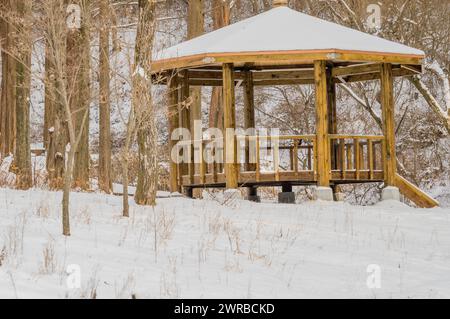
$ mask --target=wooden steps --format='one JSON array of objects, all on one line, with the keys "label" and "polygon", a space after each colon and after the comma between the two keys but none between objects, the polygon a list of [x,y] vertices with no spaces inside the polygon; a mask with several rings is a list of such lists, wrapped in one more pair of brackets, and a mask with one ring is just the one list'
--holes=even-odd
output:
[{"label": "wooden steps", "polygon": [[398,174],[396,174],[395,181],[396,186],[398,187],[401,193],[413,202],[419,207],[424,208],[431,208],[440,206],[438,202],[430,196]]}]

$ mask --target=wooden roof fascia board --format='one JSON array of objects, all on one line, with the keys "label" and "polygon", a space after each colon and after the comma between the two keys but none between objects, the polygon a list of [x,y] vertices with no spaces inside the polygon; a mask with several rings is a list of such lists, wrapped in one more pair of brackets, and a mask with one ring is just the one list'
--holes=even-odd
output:
[{"label": "wooden roof fascia board", "polygon": [[273,51],[226,53],[208,53],[176,58],[161,60],[157,60],[152,63],[152,72],[156,72],[164,70],[192,67],[208,66],[216,64],[231,63],[272,63],[276,64],[281,62],[286,63],[286,62],[299,64],[318,60],[343,61],[366,62],[376,62],[420,65],[425,57],[421,55],[417,55],[356,51],[349,51],[330,49],[328,50],[314,50],[292,51]]}]

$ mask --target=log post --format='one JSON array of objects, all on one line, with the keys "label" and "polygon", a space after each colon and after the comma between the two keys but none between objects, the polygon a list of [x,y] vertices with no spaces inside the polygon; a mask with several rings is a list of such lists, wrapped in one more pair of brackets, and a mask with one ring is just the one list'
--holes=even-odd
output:
[{"label": "log post", "polygon": [[[186,129],[191,133],[190,120],[190,108],[191,102],[190,93],[189,78],[189,74],[188,70],[183,70],[183,78],[181,90],[180,116],[180,123],[182,128]],[[183,176],[190,175],[190,169],[191,163],[182,163],[180,171],[181,171],[181,181],[183,181]],[[184,152],[188,148],[184,147],[183,149],[183,156],[185,160],[188,156]],[[188,153],[192,152],[192,148],[191,146]],[[190,160],[192,156],[189,153],[189,158]]]},{"label": "log post", "polygon": [[[256,129],[254,99],[254,90],[253,75],[251,71],[245,71],[244,98],[244,127],[246,130],[246,132],[252,136],[256,135]],[[256,171],[256,163],[250,163],[256,156],[251,156],[251,152],[260,151],[255,149],[255,145],[254,140],[250,138],[245,138],[245,171]],[[257,194],[257,189],[255,186],[247,187],[248,193],[248,199],[259,202],[260,200]]]},{"label": "log post", "polygon": [[316,121],[317,149],[316,155],[318,186],[323,187],[330,187],[330,161],[329,156],[330,152],[329,145],[329,132],[328,109],[327,86],[327,74],[326,61],[315,61],[314,64],[316,99]]},{"label": "log post", "polygon": [[169,141],[169,159],[170,163],[169,172],[169,184],[171,192],[181,192],[179,185],[178,180],[178,165],[171,156],[173,150],[176,145],[176,141],[172,140],[172,132],[179,127],[178,100],[178,84],[177,77],[172,77],[168,85],[168,90],[167,94],[168,102]]},{"label": "log post", "polygon": [[395,135],[394,99],[393,90],[393,83],[392,64],[383,63],[381,66],[381,101],[382,109],[383,129],[383,133],[385,140],[383,152],[384,156],[384,180],[386,186],[395,186],[396,164]]},{"label": "log post", "polygon": [[[251,128],[251,135],[256,135],[255,124],[255,119],[254,96],[253,74],[248,70],[245,74],[244,99],[244,127],[248,133]],[[245,171],[254,171],[256,168],[254,163],[250,163],[251,158],[250,153],[250,140],[246,138],[245,147]]]},{"label": "log post", "polygon": [[189,172],[192,184],[194,181],[194,176],[197,174],[201,175],[202,167],[202,162],[203,146],[201,141],[203,134],[202,126],[197,124],[201,123],[202,118],[201,111],[201,90],[190,90],[192,101],[190,109],[190,123],[192,144],[191,163],[189,167]]},{"label": "log post", "polygon": [[[327,79],[327,94],[328,116],[328,128],[329,134],[337,134],[337,116],[336,89],[336,85],[333,80],[332,75],[332,64],[326,69],[327,75],[326,73]],[[338,155],[337,140],[333,140],[331,143],[331,169],[337,169]]]},{"label": "log post", "polygon": [[225,153],[224,160],[225,158],[225,166],[226,188],[229,189],[238,189],[238,177],[237,154],[237,146],[234,131],[236,127],[235,114],[235,96],[234,73],[234,66],[230,63],[223,64],[223,97],[224,117],[225,141],[224,145]]}]

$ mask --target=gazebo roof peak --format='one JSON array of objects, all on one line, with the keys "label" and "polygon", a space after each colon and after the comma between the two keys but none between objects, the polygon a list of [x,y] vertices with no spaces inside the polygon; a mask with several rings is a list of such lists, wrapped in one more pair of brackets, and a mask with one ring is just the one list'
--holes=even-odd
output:
[{"label": "gazebo roof peak", "polygon": [[288,0],[273,0],[272,4],[273,8],[281,6],[287,6],[288,4]]},{"label": "gazebo roof peak", "polygon": [[184,67],[187,60],[192,66],[200,60],[203,64],[214,63],[234,62],[233,57],[240,57],[239,61],[245,62],[245,56],[249,57],[247,62],[254,62],[253,57],[258,56],[258,61],[277,56],[276,60],[305,60],[322,59],[351,61],[375,62],[384,61],[393,63],[397,62],[401,63],[420,64],[425,55],[423,51],[398,43],[384,39],[324,20],[296,11],[284,5],[280,5],[260,14],[211,32],[161,51],[154,55],[154,61],[158,65],[157,69],[169,69],[163,65],[169,66]]}]

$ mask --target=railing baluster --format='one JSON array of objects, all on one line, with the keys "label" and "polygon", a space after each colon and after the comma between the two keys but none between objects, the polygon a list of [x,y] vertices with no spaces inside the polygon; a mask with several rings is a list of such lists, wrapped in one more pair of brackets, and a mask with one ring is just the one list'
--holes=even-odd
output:
[{"label": "railing baluster", "polygon": [[[217,178],[218,171],[218,167],[219,163],[216,160],[220,154],[220,152],[217,147],[217,142],[218,141],[214,140],[213,145],[214,154],[213,165],[213,180],[214,182],[218,182],[218,176]],[[219,157],[219,161],[220,163],[220,159]]]},{"label": "railing baluster", "polygon": [[279,141],[278,139],[274,139],[277,141],[274,144],[272,140],[272,150],[274,166],[275,176],[276,181],[279,181]]},{"label": "railing baluster", "polygon": [[312,164],[312,159],[314,151],[314,141],[312,147],[313,148],[309,147],[307,149],[307,170],[309,171],[313,171]]},{"label": "railing baluster", "polygon": [[260,143],[259,136],[256,136],[256,170],[255,175],[257,183],[258,182],[260,181]]},{"label": "railing baluster", "polygon": [[356,138],[354,140],[354,162],[356,175],[355,175],[357,180],[359,180],[360,174],[360,147],[359,140],[360,139]]},{"label": "railing baluster", "polygon": [[177,174],[178,186],[180,186],[181,187],[183,183],[182,178],[182,171],[180,163],[180,158],[179,154],[180,148],[179,144],[177,143],[176,149],[177,149],[176,157],[177,163]]},{"label": "railing baluster", "polygon": [[299,141],[295,139],[294,142],[293,160],[294,171],[296,176],[298,176],[298,145]]},{"label": "railing baluster", "polygon": [[352,146],[351,144],[347,144],[346,147],[346,161],[347,161],[346,165],[346,169],[347,171],[352,169],[351,162],[352,164],[351,156],[351,152]]},{"label": "railing baluster", "polygon": [[346,166],[345,157],[345,139],[340,139],[339,146],[340,151],[339,154],[340,159],[341,173],[342,179],[345,179],[345,173],[346,169],[345,164]]},{"label": "railing baluster", "polygon": [[293,164],[294,158],[294,152],[293,147],[289,147],[289,158],[290,162],[289,163],[290,171],[294,171],[294,162]]},{"label": "railing baluster", "polygon": [[373,142],[370,138],[368,141],[368,161],[369,177],[372,181],[374,178],[374,167],[373,148]]},{"label": "railing baluster", "polygon": [[313,142],[313,148],[314,164],[314,172],[313,170],[315,180],[317,180],[318,163],[317,156],[317,137],[314,137]]},{"label": "railing baluster", "polygon": [[381,166],[383,173],[383,180],[386,174],[385,167],[385,165],[387,156],[386,152],[385,141],[383,138],[381,145],[382,152],[381,159]]}]

